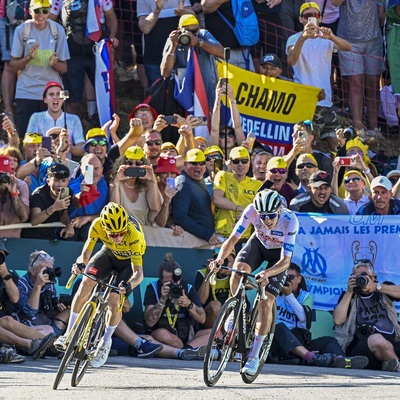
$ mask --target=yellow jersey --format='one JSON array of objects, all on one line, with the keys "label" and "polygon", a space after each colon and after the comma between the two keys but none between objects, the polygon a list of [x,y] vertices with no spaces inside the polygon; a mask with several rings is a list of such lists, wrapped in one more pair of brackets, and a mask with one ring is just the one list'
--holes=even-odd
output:
[{"label": "yellow jersey", "polygon": [[96,218],[91,225],[88,236],[87,249],[92,252],[98,240],[99,240],[110,250],[117,259],[122,260],[131,259],[131,262],[135,265],[142,266],[143,263],[142,258],[146,249],[146,244],[142,228],[139,222],[134,217],[129,216],[127,231],[121,243],[117,244],[111,239],[110,239],[100,223],[100,217]]}]

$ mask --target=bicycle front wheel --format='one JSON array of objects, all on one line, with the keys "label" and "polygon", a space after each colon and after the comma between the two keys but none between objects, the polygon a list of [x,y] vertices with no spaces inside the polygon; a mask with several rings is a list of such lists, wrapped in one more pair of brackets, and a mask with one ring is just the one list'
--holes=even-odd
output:
[{"label": "bicycle front wheel", "polygon": [[[262,370],[268,357],[269,353],[272,343],[274,335],[276,323],[276,303],[275,301],[272,310],[272,318],[270,330],[263,342],[259,355],[259,359],[260,361],[259,366],[255,375],[250,375],[246,373],[241,373],[242,378],[243,382],[249,384],[253,382],[258,376]],[[258,316],[258,306],[257,310],[253,310],[251,321],[251,326],[255,327],[255,322]],[[251,334],[252,338],[250,348],[253,345],[255,332],[254,333],[254,329]],[[243,357],[242,364],[241,366],[244,367],[247,357]]]},{"label": "bicycle front wheel", "polygon": [[92,359],[98,344],[104,333],[105,327],[105,320],[101,315],[97,323],[98,324],[93,324],[88,336],[84,345],[86,354],[84,360],[78,359],[76,360],[71,379],[71,386],[76,387],[81,381]]},{"label": "bicycle front wheel", "polygon": [[236,328],[234,323],[237,319],[238,307],[238,299],[232,297],[227,300],[222,307],[212,328],[207,347],[204,361],[203,372],[204,381],[208,387],[214,386],[218,381],[222,375],[231,356],[235,343],[236,334],[235,333]]},{"label": "bicycle front wheel", "polygon": [[88,304],[82,312],[82,316],[78,316],[79,322],[73,326],[73,330],[70,336],[70,340],[68,344],[63,357],[59,366],[56,377],[53,384],[53,389],[56,390],[64,375],[68,366],[71,362],[75,355],[83,339],[90,317],[93,308],[92,304]]}]

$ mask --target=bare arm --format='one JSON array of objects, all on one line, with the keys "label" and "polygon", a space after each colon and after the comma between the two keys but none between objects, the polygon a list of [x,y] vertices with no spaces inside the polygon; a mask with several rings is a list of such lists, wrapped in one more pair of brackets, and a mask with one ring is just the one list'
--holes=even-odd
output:
[{"label": "bare arm", "polygon": [[230,0],[202,0],[201,3],[202,8],[204,13],[207,14],[211,13],[215,11],[224,3],[228,2]]}]

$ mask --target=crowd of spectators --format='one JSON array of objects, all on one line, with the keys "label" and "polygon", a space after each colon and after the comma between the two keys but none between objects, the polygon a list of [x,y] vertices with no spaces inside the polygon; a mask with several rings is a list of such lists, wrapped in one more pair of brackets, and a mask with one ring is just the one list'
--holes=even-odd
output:
[{"label": "crowd of spectators", "polygon": [[[114,47],[118,46],[118,22],[111,0],[102,0],[100,24],[86,36],[86,18],[90,10],[65,10],[71,6],[55,0],[31,0],[29,11],[32,19],[11,30],[12,44],[0,28],[0,36],[4,65],[2,87],[6,115],[2,118],[3,139],[0,151],[0,221],[2,237],[85,241],[92,222],[110,200],[120,204],[141,223],[148,244],[171,247],[217,248],[229,235],[247,205],[252,202],[258,190],[269,188],[277,191],[288,208],[296,212],[315,212],[331,214],[390,215],[400,214],[399,186],[400,174],[386,174],[375,165],[365,137],[378,139],[379,79],[384,68],[379,47],[383,46],[381,29],[384,5],[368,2],[359,11],[352,0],[304,3],[293,11],[294,25],[282,27],[300,31],[288,37],[286,44],[287,59],[272,53],[270,44],[260,43],[256,50],[241,46],[221,15],[232,18],[231,1],[220,3],[210,0],[192,4],[188,2],[137,1],[138,25],[146,41],[143,63],[149,85],[160,77],[168,79],[173,73],[182,81],[190,52],[179,39],[185,30],[194,49],[206,78],[209,109],[209,131],[206,137],[195,135],[204,122],[198,116],[174,114],[172,120],[145,102],[135,106],[129,116],[129,132],[121,132],[117,112],[104,127],[96,126],[85,132],[78,116],[84,87],[90,116],[96,114],[90,97],[93,90],[94,70],[93,43],[104,37],[111,38]],[[283,63],[294,67],[294,82],[320,87],[314,120],[303,120],[294,125],[291,150],[286,155],[276,156],[268,145],[247,139],[243,130],[233,88],[225,81],[216,79],[215,57],[224,58],[224,47],[231,47],[230,63],[282,80]],[[159,283],[148,287],[145,297],[145,322],[151,330],[146,338],[160,345],[147,354],[186,359],[202,356],[208,332],[222,302],[202,280],[208,269],[198,271],[195,287],[188,285],[178,302],[167,303],[172,274],[179,265],[170,259],[161,267]],[[20,279],[17,287],[10,288],[10,276],[4,262],[0,264],[2,283],[12,306],[19,305],[18,320],[34,331],[8,324],[23,342],[0,337],[0,341],[11,346],[16,345],[34,358],[44,354],[54,336],[63,333],[68,316],[68,306],[63,303],[52,304],[51,298],[57,298],[48,268],[53,269],[54,259],[43,250],[30,255],[28,273]],[[348,99],[354,128],[343,127],[332,102],[331,61],[339,50],[340,66],[355,88]],[[277,0],[271,0],[268,12],[256,6],[258,16],[274,14],[275,23],[288,21],[289,10]],[[137,352],[144,341],[122,324],[118,334]],[[361,28],[349,29],[347,24],[368,14],[373,20],[367,36],[360,36]],[[20,71],[16,86],[16,114],[11,108],[9,83],[4,78]],[[180,332],[169,320],[182,318],[178,307],[185,307],[184,318],[194,320]],[[322,26],[327,10],[337,13],[339,27]],[[230,108],[231,124],[221,125],[221,105],[225,99]],[[53,315],[42,322],[39,306],[49,307],[44,292],[49,295]],[[400,16],[400,6],[393,2],[388,9]],[[328,141],[329,152],[318,148],[321,139]],[[4,359],[19,358],[6,347]],[[220,275],[217,280],[222,288],[228,279]],[[0,20],[6,19],[5,10],[0,7]],[[243,235],[243,242],[251,235],[250,230]],[[398,77],[391,76],[393,88]],[[364,119],[364,92],[367,113]],[[71,96],[66,103],[65,91]],[[2,244],[0,254],[7,252]]]}]

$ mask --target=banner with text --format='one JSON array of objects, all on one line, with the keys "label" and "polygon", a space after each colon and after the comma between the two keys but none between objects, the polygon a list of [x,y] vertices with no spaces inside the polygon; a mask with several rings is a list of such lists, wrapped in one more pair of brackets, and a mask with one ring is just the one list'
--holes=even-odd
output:
[{"label": "banner with text", "polygon": [[352,272],[352,268],[355,260],[368,259],[373,263],[379,283],[388,280],[400,286],[400,273],[398,252],[400,248],[400,228],[398,216],[361,216],[355,215],[345,216],[299,213],[300,228],[296,240],[293,262],[299,265],[307,283],[308,289],[314,298],[314,308],[318,310],[333,310],[342,291],[347,289],[347,281]]},{"label": "banner with text", "polygon": [[[258,140],[271,146],[275,155],[283,155],[288,153],[292,146],[292,139],[293,125],[302,120],[308,119],[312,120],[315,111],[319,89],[315,87],[303,85],[280,79],[270,78],[266,76],[244,70],[229,64],[228,75],[225,63],[218,63],[218,77],[228,77],[229,83],[232,87],[235,94],[236,101],[241,117],[242,126],[245,133],[255,131]],[[223,104],[221,114],[222,118],[225,114]]]}]

